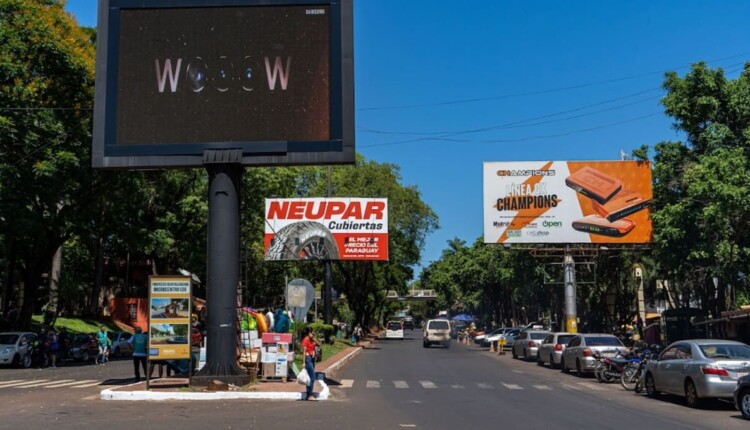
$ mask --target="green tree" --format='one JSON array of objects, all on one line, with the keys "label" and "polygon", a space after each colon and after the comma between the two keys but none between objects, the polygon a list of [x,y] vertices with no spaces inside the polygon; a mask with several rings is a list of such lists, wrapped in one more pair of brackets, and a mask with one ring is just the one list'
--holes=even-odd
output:
[{"label": "green tree", "polygon": [[94,74],[94,47],[90,32],[84,31],[63,9],[63,2],[48,0],[0,0],[0,142],[0,228],[6,251],[7,271],[19,271],[22,284],[20,320],[25,327],[29,324],[44,273],[48,273],[53,254],[72,234],[71,226],[81,222],[80,216],[102,190],[102,184],[90,170],[90,137]]},{"label": "green tree", "polygon": [[[750,221],[750,190],[747,173],[750,163],[748,148],[750,141],[750,62],[736,80],[728,80],[721,69],[712,69],[699,62],[682,78],[675,73],[668,73],[664,84],[667,94],[662,101],[667,114],[674,118],[674,128],[685,135],[686,142],[663,142],[655,146],[654,189],[655,209],[653,215],[654,222],[655,256],[662,276],[677,285],[683,297],[683,306],[696,299],[715,316],[727,307],[726,284],[747,292],[746,275],[750,256],[750,233],[746,227]],[[715,289],[714,277],[720,288]]]}]

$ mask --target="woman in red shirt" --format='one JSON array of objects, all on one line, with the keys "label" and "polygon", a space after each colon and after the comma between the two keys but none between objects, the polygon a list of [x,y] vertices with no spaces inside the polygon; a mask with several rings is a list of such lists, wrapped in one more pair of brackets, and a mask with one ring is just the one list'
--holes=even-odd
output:
[{"label": "woman in red shirt", "polygon": [[315,369],[314,365],[315,361],[315,347],[319,344],[315,337],[314,331],[311,329],[307,329],[307,332],[301,343],[305,358],[305,368],[310,378],[310,382],[307,387],[306,396],[306,400],[317,400],[313,395],[313,391],[315,380]]}]

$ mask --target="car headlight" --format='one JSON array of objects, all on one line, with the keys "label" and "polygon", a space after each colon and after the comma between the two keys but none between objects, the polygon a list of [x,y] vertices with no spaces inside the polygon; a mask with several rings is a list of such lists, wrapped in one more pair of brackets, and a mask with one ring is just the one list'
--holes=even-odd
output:
[{"label": "car headlight", "polygon": [[2,352],[3,355],[8,354],[9,354],[13,351],[13,347],[5,347]]}]

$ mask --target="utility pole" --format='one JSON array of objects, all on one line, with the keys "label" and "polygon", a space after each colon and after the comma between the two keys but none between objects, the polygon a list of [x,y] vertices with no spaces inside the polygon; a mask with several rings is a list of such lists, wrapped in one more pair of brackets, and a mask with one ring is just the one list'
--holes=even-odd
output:
[{"label": "utility pole", "polygon": [[577,333],[577,320],[576,297],[575,270],[575,263],[571,254],[570,245],[566,245],[564,259],[564,273],[565,295],[566,332]]}]

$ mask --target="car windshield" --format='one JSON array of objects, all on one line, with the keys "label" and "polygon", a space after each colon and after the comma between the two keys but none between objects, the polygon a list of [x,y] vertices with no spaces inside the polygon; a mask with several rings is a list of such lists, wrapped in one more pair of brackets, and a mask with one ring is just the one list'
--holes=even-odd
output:
[{"label": "car windshield", "polygon": [[619,339],[615,337],[605,336],[601,336],[599,337],[586,337],[586,346],[615,346],[619,347],[624,346]]},{"label": "car windshield", "polygon": [[711,344],[707,345],[700,345],[700,348],[703,354],[708,358],[715,358],[750,359],[750,346],[746,345],[726,344]]},{"label": "car windshield", "polygon": [[563,336],[558,336],[557,343],[560,344],[567,345],[572,338],[576,336],[574,335],[561,335]]},{"label": "car windshield", "polygon": [[437,320],[439,321],[434,321],[430,322],[429,327],[429,329],[438,330],[445,330],[449,329],[449,325],[447,321],[441,321]]},{"label": "car windshield", "polygon": [[15,334],[3,334],[1,335],[0,336],[0,344],[5,345],[9,345],[14,344],[18,341],[19,336]]},{"label": "car windshield", "polygon": [[541,332],[539,333],[530,333],[530,338],[534,340],[540,340],[546,338],[546,337],[548,334],[549,333]]}]

